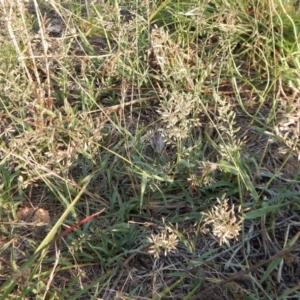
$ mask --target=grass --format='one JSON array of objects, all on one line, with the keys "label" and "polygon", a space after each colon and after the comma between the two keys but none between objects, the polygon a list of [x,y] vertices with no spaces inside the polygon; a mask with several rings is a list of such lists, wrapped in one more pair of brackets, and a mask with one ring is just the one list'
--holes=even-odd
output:
[{"label": "grass", "polygon": [[91,1],[4,1],[0,5],[0,41],[1,45],[0,82],[0,299],[284,299],[299,299],[299,158],[299,110],[300,80],[299,5],[297,1],[245,1],[241,0],[187,1],[107,1],[101,4]]}]

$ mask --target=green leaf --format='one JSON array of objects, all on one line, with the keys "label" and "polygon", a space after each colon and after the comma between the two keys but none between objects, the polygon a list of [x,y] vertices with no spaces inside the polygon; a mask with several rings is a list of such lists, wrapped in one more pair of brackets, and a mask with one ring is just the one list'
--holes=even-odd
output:
[{"label": "green leaf", "polygon": [[254,219],[265,215],[272,212],[276,211],[281,208],[281,207],[286,205],[286,203],[282,204],[280,204],[266,207],[251,211],[245,214],[245,219]]},{"label": "green leaf", "polygon": [[35,253],[35,254],[39,252],[40,251],[53,240],[59,228],[60,227],[67,216],[81,197],[84,192],[85,191],[87,186],[89,183],[89,181],[85,183],[85,184],[81,189],[81,190],[76,197],[70,204],[65,211],[61,216],[48,234],[36,250]]},{"label": "green leaf", "polygon": [[273,260],[269,265],[266,271],[265,271],[263,276],[259,282],[260,282],[261,285],[269,276],[272,271],[273,273],[273,271],[277,266],[278,265],[279,265],[282,259],[283,258],[277,258]]}]

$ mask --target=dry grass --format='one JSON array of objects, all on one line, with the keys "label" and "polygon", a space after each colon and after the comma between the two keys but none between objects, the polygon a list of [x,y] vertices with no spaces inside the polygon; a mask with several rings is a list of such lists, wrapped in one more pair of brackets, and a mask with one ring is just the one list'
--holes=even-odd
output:
[{"label": "dry grass", "polygon": [[0,5],[0,41],[2,53],[0,60],[0,286],[0,299],[299,299],[299,293],[299,157],[299,107],[300,88],[299,65],[299,11],[297,1],[230,1],[134,1],[98,3],[91,1],[15,1],[1,0]]}]

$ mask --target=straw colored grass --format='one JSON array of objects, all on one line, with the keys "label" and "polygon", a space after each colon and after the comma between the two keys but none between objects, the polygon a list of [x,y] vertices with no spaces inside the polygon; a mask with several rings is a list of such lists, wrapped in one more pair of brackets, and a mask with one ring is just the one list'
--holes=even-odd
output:
[{"label": "straw colored grass", "polygon": [[297,299],[299,294],[299,117],[300,76],[299,1],[198,1],[105,1],[15,1],[1,0],[0,8],[0,299]]}]

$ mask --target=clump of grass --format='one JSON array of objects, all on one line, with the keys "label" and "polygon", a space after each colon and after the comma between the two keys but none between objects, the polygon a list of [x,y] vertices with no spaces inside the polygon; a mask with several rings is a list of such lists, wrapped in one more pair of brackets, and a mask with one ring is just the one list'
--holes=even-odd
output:
[{"label": "clump of grass", "polygon": [[[125,299],[154,299],[181,296],[193,299],[209,283],[215,282],[233,272],[256,264],[257,254],[269,257],[275,249],[282,248],[294,241],[293,230],[298,230],[299,166],[298,154],[299,40],[298,3],[288,1],[260,1],[256,3],[241,1],[128,1],[98,4],[86,1],[4,2],[0,4],[0,44],[3,51],[0,61],[0,213],[1,298],[94,298],[115,299],[118,295]],[[257,299],[296,296],[297,277],[291,263],[268,263],[266,268],[250,274],[249,285],[237,288],[227,285],[222,296]],[[47,218],[47,231],[39,238],[32,224],[18,218],[20,210],[44,213]],[[205,216],[204,227],[211,229],[217,240],[202,233],[200,215]],[[278,272],[287,289],[277,286],[272,272]],[[96,217],[83,224],[79,221],[92,215]],[[243,216],[239,211],[246,209],[251,210]],[[160,224],[163,217],[170,226]],[[105,207],[105,214],[95,215]],[[267,292],[262,291],[261,286],[269,288]]]}]

